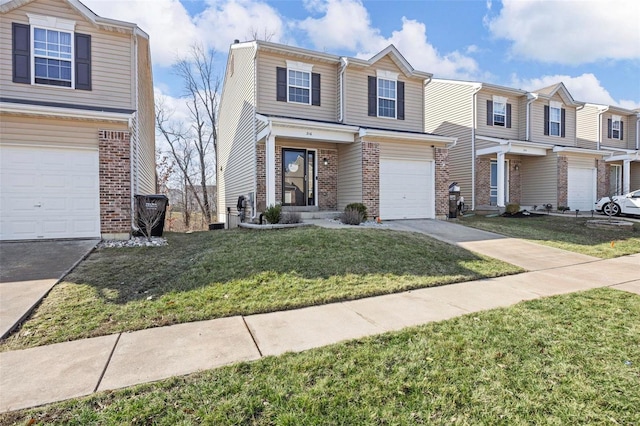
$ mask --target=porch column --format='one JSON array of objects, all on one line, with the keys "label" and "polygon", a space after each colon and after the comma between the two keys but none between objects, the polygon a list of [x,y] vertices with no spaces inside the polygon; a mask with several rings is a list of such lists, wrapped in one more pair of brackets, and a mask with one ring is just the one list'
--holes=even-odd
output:
[{"label": "porch column", "polygon": [[265,153],[266,159],[265,163],[266,193],[266,206],[268,207],[276,204],[276,184],[275,179],[276,170],[275,151],[275,136],[270,134],[266,139],[265,144]]},{"label": "porch column", "polygon": [[629,160],[624,160],[623,163],[623,176],[622,183],[623,187],[622,190],[622,194],[626,194],[630,192],[631,191],[630,184],[630,175],[631,161]]},{"label": "porch column", "polygon": [[497,198],[496,203],[498,207],[505,207],[505,156],[504,152],[497,152]]}]

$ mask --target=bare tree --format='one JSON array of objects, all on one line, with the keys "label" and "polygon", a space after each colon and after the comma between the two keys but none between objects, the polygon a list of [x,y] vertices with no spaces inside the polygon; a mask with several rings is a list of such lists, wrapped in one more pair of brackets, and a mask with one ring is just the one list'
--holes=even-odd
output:
[{"label": "bare tree", "polygon": [[183,79],[186,103],[190,114],[188,133],[197,155],[200,185],[203,191],[197,191],[191,186],[195,196],[199,201],[204,218],[209,222],[211,221],[212,205],[207,189],[207,183],[210,169],[215,171],[215,154],[217,150],[217,118],[221,80],[215,73],[214,62],[214,54],[212,50],[205,51],[202,46],[194,45],[191,49],[189,56],[178,61],[174,66],[175,73]]},{"label": "bare tree", "polygon": [[276,34],[274,31],[271,31],[266,28],[263,28],[262,31],[254,27],[251,27],[249,31],[250,33],[248,39],[251,40],[271,41]]}]

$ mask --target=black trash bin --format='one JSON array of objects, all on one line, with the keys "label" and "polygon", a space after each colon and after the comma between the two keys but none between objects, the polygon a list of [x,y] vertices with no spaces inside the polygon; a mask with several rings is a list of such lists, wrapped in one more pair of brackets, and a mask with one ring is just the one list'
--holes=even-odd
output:
[{"label": "black trash bin", "polygon": [[[146,229],[145,223],[140,219],[138,212],[138,207],[143,203],[145,209],[150,210],[148,209],[154,210],[158,208],[158,204],[165,204],[162,208],[161,218],[153,227],[151,231],[151,236],[160,237],[163,235],[166,211],[168,204],[168,199],[165,195],[159,194],[153,195],[135,195],[136,205],[136,219],[138,228],[142,231]],[[159,199],[163,201],[163,203],[158,203]]]},{"label": "black trash bin", "polygon": [[458,202],[460,198],[460,188],[457,184],[457,182],[453,182],[449,187],[449,218],[457,218],[458,208]]}]

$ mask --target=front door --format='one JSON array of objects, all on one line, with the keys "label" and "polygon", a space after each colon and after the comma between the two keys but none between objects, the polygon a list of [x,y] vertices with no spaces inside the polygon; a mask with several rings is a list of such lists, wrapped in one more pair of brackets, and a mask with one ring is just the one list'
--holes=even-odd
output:
[{"label": "front door", "polygon": [[287,206],[315,206],[316,183],[315,174],[315,164],[316,152],[303,149],[293,149],[285,148],[282,152],[282,170],[283,182],[282,205]]},{"label": "front door", "polygon": [[[492,160],[490,166],[490,205],[497,205],[497,191],[498,185],[497,170],[497,161]],[[505,203],[509,203],[509,161],[505,159],[504,166],[504,185]]]}]

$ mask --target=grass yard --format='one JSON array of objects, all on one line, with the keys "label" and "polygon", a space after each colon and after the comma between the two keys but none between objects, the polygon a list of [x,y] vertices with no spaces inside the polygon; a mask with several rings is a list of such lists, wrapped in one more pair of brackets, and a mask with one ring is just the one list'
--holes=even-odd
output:
[{"label": "grass yard", "polygon": [[5,351],[83,338],[199,320],[276,311],[396,292],[406,290],[518,273],[522,269],[421,235],[376,229],[347,229],[337,230],[309,227],[274,231],[233,230],[187,234],[167,234],[169,245],[164,247],[105,249],[95,251],[61,283],[54,288],[23,326],[0,345],[0,350]]},{"label": "grass yard", "polygon": [[369,425],[392,424],[452,424],[459,425],[498,424],[513,425],[536,424],[579,425],[604,424],[639,425],[640,419],[640,296],[607,288],[525,302],[511,307],[472,314],[449,320],[303,352],[265,359],[69,401],[36,409],[0,415],[1,424],[132,424],[291,425],[346,424]]},{"label": "grass yard", "polygon": [[633,230],[612,230],[588,228],[585,224],[588,218],[563,217],[544,215],[538,215],[526,218],[488,217],[477,215],[461,218],[459,223],[484,230],[493,232],[512,237],[525,239],[546,245],[570,251],[601,258],[612,258],[636,253],[640,253],[640,223],[634,223]]}]

